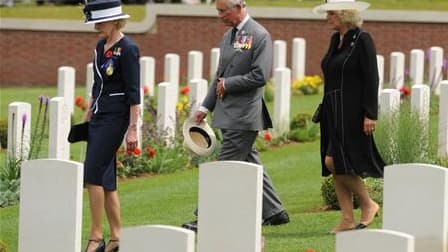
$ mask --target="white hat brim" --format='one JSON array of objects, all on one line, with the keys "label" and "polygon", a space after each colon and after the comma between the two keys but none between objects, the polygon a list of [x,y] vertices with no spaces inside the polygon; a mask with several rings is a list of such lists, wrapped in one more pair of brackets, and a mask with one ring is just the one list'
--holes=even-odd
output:
[{"label": "white hat brim", "polygon": [[[184,147],[186,148],[195,154],[199,156],[207,156],[211,155],[214,151],[216,147],[216,137],[214,132],[212,128],[203,120],[199,125],[195,123],[194,118],[190,117],[184,121],[183,127]],[[209,146],[205,148],[196,143],[193,139],[191,133],[192,128],[197,128],[201,129],[201,132],[207,134],[205,138],[209,138],[210,140]]]},{"label": "white hat brim", "polygon": [[370,5],[370,3],[357,1],[358,2],[345,2],[327,3],[317,6],[313,8],[313,13],[318,14],[322,14],[328,11],[349,10],[365,11]]},{"label": "white hat brim", "polygon": [[126,19],[130,17],[128,14],[124,14],[120,15],[109,17],[99,19],[95,20],[91,20],[84,23],[86,24],[93,24],[105,22],[110,21],[118,20],[122,19]]}]

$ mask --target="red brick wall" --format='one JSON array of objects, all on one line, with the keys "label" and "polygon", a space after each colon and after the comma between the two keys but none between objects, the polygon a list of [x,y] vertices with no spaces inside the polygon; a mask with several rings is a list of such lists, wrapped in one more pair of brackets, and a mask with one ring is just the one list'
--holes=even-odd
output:
[{"label": "red brick wall", "polygon": [[[0,86],[56,85],[57,79],[57,67],[65,65],[76,67],[76,81],[78,85],[85,83],[85,74],[86,64],[92,60],[97,37],[95,33],[28,31],[20,31],[0,30]],[[181,58],[181,75],[186,76],[187,56],[189,50],[201,50],[204,54],[204,76],[208,78],[209,68],[210,49],[217,46],[226,27],[216,18],[204,17],[183,17],[159,16],[152,31],[142,34],[130,34],[140,47],[142,56],[153,56],[156,60],[157,82],[162,82],[164,54],[169,53],[178,53]],[[446,56],[448,52],[448,28],[447,24],[374,22],[366,22],[363,28],[371,33],[376,43],[378,53],[385,56],[385,78],[387,82],[389,56],[392,51],[403,51],[406,55],[406,67],[408,67],[410,49],[426,49],[432,46],[442,46]],[[288,42],[288,55],[292,49],[292,38],[297,37],[302,37],[306,39],[307,47],[306,74],[320,74],[320,59],[327,49],[331,31],[324,21],[308,20],[258,19],[270,32],[273,39],[281,39]],[[291,59],[287,58],[290,66]]]}]

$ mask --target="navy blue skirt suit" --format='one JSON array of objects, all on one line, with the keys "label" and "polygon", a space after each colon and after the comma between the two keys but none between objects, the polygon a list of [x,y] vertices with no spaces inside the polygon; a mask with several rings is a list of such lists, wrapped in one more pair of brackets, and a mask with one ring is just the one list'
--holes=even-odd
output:
[{"label": "navy blue skirt suit", "polygon": [[122,143],[129,124],[130,112],[130,106],[135,105],[140,103],[140,82],[139,49],[129,37],[125,36],[109,49],[104,52],[105,39],[99,40],[96,48],[93,66],[94,74],[94,83],[92,89],[92,104],[90,108],[92,113],[89,124],[89,134],[85,161],[84,166],[84,184],[88,184],[101,186],[108,191],[113,191],[117,189],[116,176],[116,152]]}]

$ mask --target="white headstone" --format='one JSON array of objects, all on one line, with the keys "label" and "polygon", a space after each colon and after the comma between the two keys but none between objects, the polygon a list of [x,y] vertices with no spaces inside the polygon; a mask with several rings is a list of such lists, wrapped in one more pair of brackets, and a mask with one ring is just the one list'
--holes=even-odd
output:
[{"label": "white headstone", "polygon": [[282,67],[286,67],[287,55],[287,46],[286,41],[280,40],[275,40],[273,44],[273,67],[274,71],[276,68]]},{"label": "white headstone", "polygon": [[383,228],[386,229],[407,233],[415,237],[415,252],[421,252],[435,251],[442,252],[448,252],[448,169],[436,165],[418,164],[397,164],[385,167],[384,179],[383,208]]},{"label": "white headstone", "polygon": [[50,159],[69,160],[70,158],[70,144],[67,139],[70,129],[71,118],[67,105],[64,101],[64,97],[55,97],[50,99],[49,106],[49,140],[48,145],[49,149],[48,156]]},{"label": "white headstone", "polygon": [[365,230],[361,231],[355,230],[354,231],[340,232],[336,234],[336,252],[407,252],[414,252],[414,248],[415,244],[413,236],[405,233],[389,230]]},{"label": "white headstone", "polygon": [[377,55],[377,64],[379,79],[378,95],[380,95],[381,91],[383,90],[384,84],[384,56],[380,55]]},{"label": "white headstone", "polygon": [[140,57],[140,82],[142,87],[145,88],[145,86],[148,90],[148,91],[147,95],[151,97],[154,96],[155,92],[154,88],[155,80],[155,59],[152,57]]},{"label": "white headstone", "polygon": [[94,81],[93,64],[94,63],[88,63],[86,66],[86,98],[87,102],[91,97],[92,93],[92,88]]},{"label": "white headstone", "polygon": [[429,86],[421,84],[416,84],[412,87],[411,98],[411,111],[416,112],[419,116],[424,125],[428,126],[429,119],[430,101],[430,90]]},{"label": "white headstone", "polygon": [[404,69],[405,57],[404,53],[400,52],[392,52],[390,55],[390,82],[391,88],[400,89],[404,84],[404,80],[405,76],[404,75]]},{"label": "white headstone", "polygon": [[188,71],[187,80],[188,82],[192,80],[193,79],[201,79],[203,74],[203,53],[200,51],[189,51],[188,56]]},{"label": "white headstone", "polygon": [[31,104],[23,102],[11,102],[8,107],[8,130],[7,141],[8,157],[13,157],[17,160],[18,159],[27,160],[30,148],[31,126]]},{"label": "white headstone", "polygon": [[208,89],[208,84],[206,80],[204,79],[194,79],[190,81],[189,103],[190,101],[190,115],[193,115],[198,108],[201,104],[205,97],[206,97]]},{"label": "white headstone", "polygon": [[412,51],[411,49],[410,64],[410,73],[411,83],[412,85],[421,84],[423,83],[424,67],[424,51],[420,49],[413,49]]},{"label": "white headstone", "polygon": [[74,67],[66,66],[62,66],[58,68],[57,95],[59,97],[63,97],[67,105],[69,113],[72,114],[74,110],[74,106],[75,84],[75,69]]},{"label": "white headstone", "polygon": [[218,48],[212,48],[211,50],[210,63],[210,67],[209,80],[211,81],[215,78],[216,72],[218,68],[220,57],[220,49]]},{"label": "white headstone", "polygon": [[55,251],[77,252],[81,251],[82,214],[83,178],[83,164],[78,162],[47,159],[25,161],[22,165],[21,174],[20,203],[19,214],[19,241],[18,252]]},{"label": "white headstone", "polygon": [[442,81],[443,77],[442,72],[443,60],[443,56],[444,52],[442,47],[436,47],[436,46],[430,48],[429,70],[429,84],[431,88],[431,89],[434,93],[439,94],[440,92],[440,82]]},{"label": "white headstone", "polygon": [[292,80],[300,80],[304,78],[305,77],[305,73],[306,51],[306,40],[303,38],[294,38],[293,41],[292,63]]},{"label": "white headstone", "polygon": [[394,89],[383,89],[380,96],[379,112],[381,116],[389,116],[398,111],[400,106],[400,93],[398,90]]},{"label": "white headstone", "polygon": [[440,88],[439,111],[439,124],[438,131],[439,131],[438,152],[440,157],[448,158],[448,80],[446,80],[441,82]]},{"label": "white headstone", "polygon": [[162,252],[195,252],[195,234],[193,231],[182,228],[163,225],[148,225],[146,226],[140,226],[124,228],[122,232],[122,235],[120,243],[120,251],[125,252],[147,251]]},{"label": "white headstone", "polygon": [[178,101],[179,93],[179,80],[180,62],[180,58],[178,54],[177,54],[170,53],[165,55],[164,70],[164,82],[168,82],[172,84],[173,84],[174,92],[174,99],[176,103]]},{"label": "white headstone", "polygon": [[163,82],[158,85],[157,113],[157,128],[159,135],[164,136],[168,143],[174,140],[175,135],[176,117],[176,105],[175,94],[175,89],[172,83]]},{"label": "white headstone", "polygon": [[199,181],[198,236],[198,252],[260,252],[261,248],[261,218],[262,200],[263,170],[262,166],[251,163],[236,161],[219,161],[200,164],[199,171]]},{"label": "white headstone", "polygon": [[289,68],[276,68],[274,71],[273,81],[274,79],[274,133],[276,136],[280,136],[283,134],[288,132],[290,128],[290,110],[291,88],[291,72]]}]

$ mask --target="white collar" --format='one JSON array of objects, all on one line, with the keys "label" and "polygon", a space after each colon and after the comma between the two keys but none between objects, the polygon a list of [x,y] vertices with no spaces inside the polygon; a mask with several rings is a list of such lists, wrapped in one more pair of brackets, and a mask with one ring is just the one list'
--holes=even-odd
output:
[{"label": "white collar", "polygon": [[250,17],[249,14],[246,14],[246,15],[242,21],[236,26],[237,30],[240,31],[247,22],[248,21]]}]

